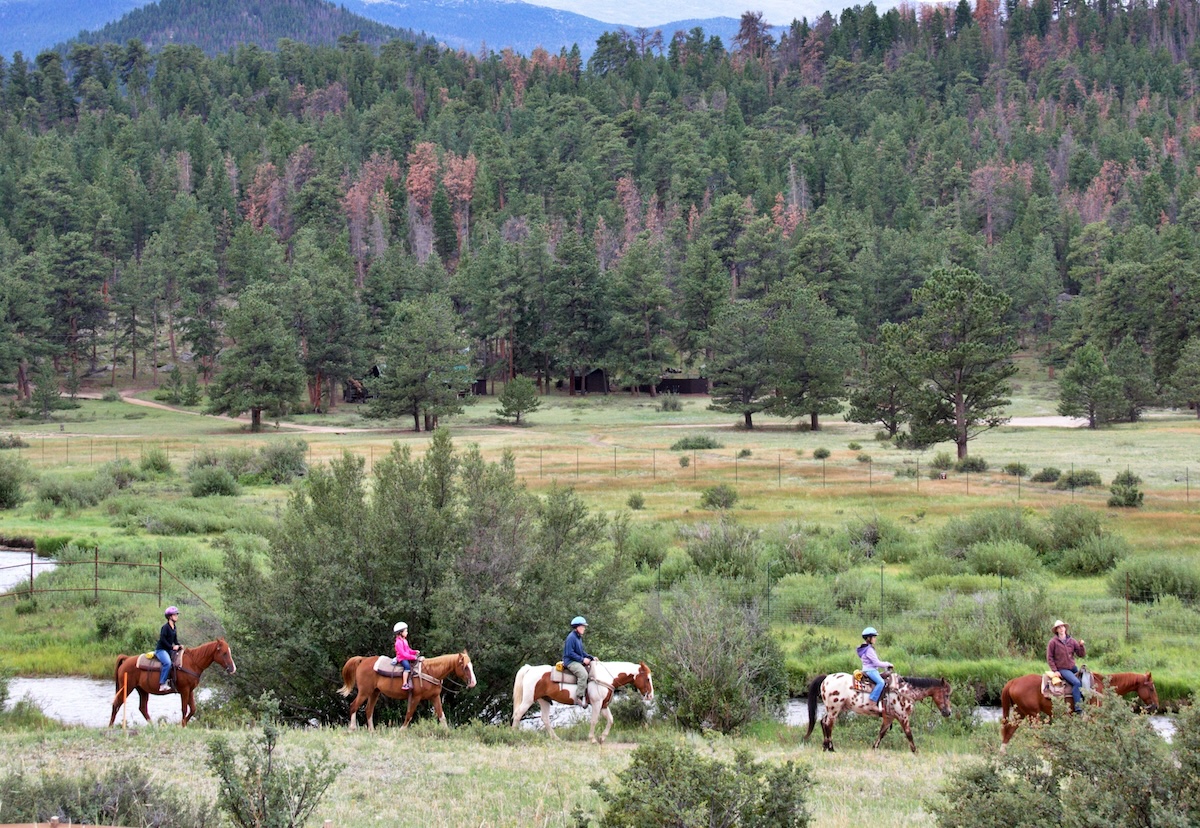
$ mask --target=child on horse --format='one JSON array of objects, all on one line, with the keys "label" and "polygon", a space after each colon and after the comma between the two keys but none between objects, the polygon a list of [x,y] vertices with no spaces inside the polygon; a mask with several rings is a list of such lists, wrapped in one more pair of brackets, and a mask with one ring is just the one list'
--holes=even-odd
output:
[{"label": "child on horse", "polygon": [[396,656],[393,662],[403,667],[403,679],[402,690],[412,690],[410,678],[413,660],[417,660],[421,652],[412,648],[407,640],[408,626],[405,622],[399,622],[394,625],[395,639],[395,648]]},{"label": "child on horse", "polygon": [[892,670],[893,664],[880,660],[873,646],[878,634],[874,627],[867,627],[861,632],[865,643],[856,648],[856,653],[860,658],[864,675],[872,680],[874,687],[869,698],[872,703],[878,704],[885,688],[885,681],[880,674],[881,669]]},{"label": "child on horse", "polygon": [[1082,711],[1082,684],[1075,661],[1075,656],[1085,657],[1086,653],[1083,640],[1074,640],[1069,633],[1069,625],[1060,619],[1055,621],[1053,625],[1054,634],[1048,643],[1046,657],[1050,670],[1057,672],[1071,688],[1074,714]]},{"label": "child on horse", "polygon": [[588,671],[587,667],[594,658],[585,651],[582,642],[582,636],[586,631],[587,625],[586,618],[577,615],[571,622],[572,629],[565,639],[562,658],[564,670],[571,672],[577,680],[577,684],[575,692],[575,703],[585,709],[588,705],[587,697]]},{"label": "child on horse", "polygon": [[179,609],[174,606],[170,606],[163,612],[166,620],[160,631],[160,636],[155,648],[155,654],[160,663],[160,680],[159,693],[170,692],[171,687],[168,681],[172,664],[172,657],[174,652],[182,649],[178,641],[176,625],[179,617]]}]

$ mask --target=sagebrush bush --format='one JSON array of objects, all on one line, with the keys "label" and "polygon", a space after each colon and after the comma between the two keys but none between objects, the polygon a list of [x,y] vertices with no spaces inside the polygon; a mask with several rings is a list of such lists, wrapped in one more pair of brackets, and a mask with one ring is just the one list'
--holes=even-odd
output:
[{"label": "sagebrush bush", "polygon": [[753,578],[759,574],[759,534],[757,530],[741,526],[733,519],[723,517],[715,523],[704,523],[680,528],[680,535],[684,539],[686,551],[699,571],[705,574],[734,578]]},{"label": "sagebrush bush", "polygon": [[1059,573],[1069,576],[1094,576],[1106,573],[1128,556],[1132,550],[1129,543],[1123,537],[1111,534],[1091,536],[1080,543],[1065,550],[1059,554],[1056,568]]},{"label": "sagebrush bush", "polygon": [[1009,578],[1018,578],[1039,572],[1041,568],[1036,552],[1028,545],[1019,541],[1008,540],[978,542],[967,549],[965,557],[969,569],[977,574],[1002,576]]},{"label": "sagebrush bush", "polygon": [[613,788],[602,780],[592,784],[608,807],[600,821],[602,828],[644,828],[663,825],[686,826],[753,826],[757,828],[805,828],[811,820],[807,799],[814,780],[807,768],[792,761],[777,766],[756,762],[748,750],[739,748],[731,764],[702,754],[690,746],[657,741],[636,747],[628,767],[619,773]]},{"label": "sagebrush bush", "polygon": [[120,394],[114,389],[109,389],[104,392],[101,398],[102,401],[107,403],[120,402],[121,398]]},{"label": "sagebrush bush", "polygon": [[706,435],[697,435],[681,438],[671,445],[670,450],[676,451],[683,450],[709,450],[722,448],[723,444],[713,438]]},{"label": "sagebrush bush", "polygon": [[168,455],[166,451],[160,448],[151,448],[144,453],[140,461],[139,466],[142,471],[149,474],[168,475],[173,474],[173,469]]},{"label": "sagebrush bush", "polygon": [[690,466],[690,457],[687,455],[683,455],[679,457],[679,464],[681,468],[686,468]]},{"label": "sagebrush bush", "polygon": [[270,443],[260,449],[254,461],[254,465],[258,473],[274,484],[284,484],[306,474],[307,470],[306,460],[308,445],[305,441],[297,439]]},{"label": "sagebrush bush", "polygon": [[1046,631],[1053,618],[1053,610],[1050,605],[1050,597],[1044,584],[1027,582],[1019,585],[1007,585],[997,605],[997,613],[1006,631],[1010,643],[1024,649],[1026,653],[1036,656],[1045,654],[1045,644],[1048,638]]},{"label": "sagebrush bush", "polygon": [[856,441],[852,441],[847,444],[847,448],[851,451],[859,451],[862,449],[862,445]]},{"label": "sagebrush bush", "polygon": [[1090,487],[1099,487],[1103,485],[1099,472],[1087,469],[1075,469],[1058,478],[1054,488],[1061,490],[1076,489]]},{"label": "sagebrush bush", "polygon": [[952,518],[934,536],[933,541],[936,548],[943,554],[956,557],[963,557],[969,548],[975,544],[985,542],[1012,541],[1022,543],[1036,551],[1044,551],[1046,544],[1046,538],[1040,528],[1025,511],[1018,508],[999,508],[978,511],[965,516]]},{"label": "sagebrush bush", "polygon": [[1020,477],[1027,477],[1029,473],[1028,465],[1018,462],[1012,462],[1005,465],[1003,468],[1004,473],[1011,476]]},{"label": "sagebrush bush", "polygon": [[736,457],[742,459],[748,458],[752,456],[752,450],[749,448],[741,448],[737,453]]},{"label": "sagebrush bush", "polygon": [[919,477],[919,472],[915,466],[905,466],[896,470],[894,477],[898,479],[915,479]]},{"label": "sagebrush bush", "polygon": [[827,459],[832,455],[829,449],[822,447],[814,449],[812,457],[813,456],[814,459],[823,460]]},{"label": "sagebrush bush", "polygon": [[1128,583],[1129,598],[1135,602],[1149,603],[1168,595],[1174,595],[1186,601],[1195,601],[1200,598],[1200,566],[1188,560],[1163,555],[1159,556],[1142,556],[1122,560],[1110,574],[1108,582],[1110,595],[1124,597]]},{"label": "sagebrush bush", "polygon": [[639,492],[632,492],[627,499],[626,504],[629,508],[635,511],[638,511],[643,509],[645,505],[645,498],[643,494]]},{"label": "sagebrush bush", "polygon": [[24,460],[18,457],[0,455],[0,509],[10,509],[15,508],[25,501],[25,484],[30,476],[30,472]]},{"label": "sagebrush bush", "polygon": [[193,497],[220,496],[235,496],[241,493],[240,486],[230,471],[222,467],[206,467],[194,469],[189,475],[190,493]]},{"label": "sagebrush bush", "polygon": [[870,454],[864,452],[857,455],[856,458],[857,462],[865,464],[872,462],[872,458]]},{"label": "sagebrush bush", "polygon": [[988,469],[988,463],[983,457],[969,457],[959,459],[954,466],[955,471],[962,473],[985,473]]},{"label": "sagebrush bush", "polygon": [[942,451],[935,454],[930,464],[931,468],[941,471],[946,471],[952,469],[955,461],[948,451]]},{"label": "sagebrush bush", "polygon": [[1049,536],[1049,548],[1055,550],[1063,550],[1080,545],[1102,533],[1102,518],[1100,513],[1082,505],[1066,505],[1051,509],[1046,518],[1046,524]]},{"label": "sagebrush bush", "polygon": [[701,502],[702,509],[730,509],[735,505],[739,497],[737,490],[725,483],[706,488],[702,493]]},{"label": "sagebrush bush", "polygon": [[1045,467],[1030,477],[1031,482],[1047,483],[1053,483],[1059,480],[1061,476],[1061,470],[1055,467]]},{"label": "sagebrush bush", "polygon": [[110,481],[112,489],[118,491],[129,488],[134,483],[142,479],[142,476],[129,458],[121,458],[103,463],[97,472],[97,477],[104,476]]},{"label": "sagebrush bush", "polygon": [[36,499],[49,501],[60,507],[69,508],[91,507],[100,503],[116,491],[112,478],[99,474],[91,474],[85,477],[77,477],[54,475],[43,475],[39,480],[36,487]]}]

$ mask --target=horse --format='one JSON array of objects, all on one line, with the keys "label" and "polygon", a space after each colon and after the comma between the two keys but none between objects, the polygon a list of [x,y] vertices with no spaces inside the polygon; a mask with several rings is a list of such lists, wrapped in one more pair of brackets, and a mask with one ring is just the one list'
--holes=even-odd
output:
[{"label": "horse", "polygon": [[[595,731],[600,716],[605,715],[606,725],[599,738],[599,744],[603,744],[613,724],[613,718],[609,706],[617,689],[632,683],[646,701],[652,700],[654,694],[651,669],[643,662],[602,662],[593,658],[586,695],[590,705],[589,742],[597,745]],[[523,716],[535,701],[540,705],[543,728],[551,737],[556,738],[550,719],[551,700],[568,705],[574,704],[574,686],[561,684],[551,680],[552,667],[548,665],[533,666],[526,664],[518,671],[514,683],[512,728],[517,728]]]},{"label": "horse", "polygon": [[468,689],[475,687],[476,680],[469,654],[465,649],[458,653],[445,654],[421,660],[419,671],[414,670],[411,676],[412,690],[402,690],[403,678],[378,675],[373,668],[377,657],[353,656],[342,667],[343,686],[337,692],[344,697],[349,697],[357,685],[358,691],[350,706],[349,730],[357,730],[357,711],[365,700],[368,730],[374,731],[373,712],[381,694],[389,698],[407,700],[406,713],[401,729],[407,728],[419,704],[427,700],[432,702],[438,722],[444,727],[449,727],[442,707],[442,693],[445,681],[453,674]]},{"label": "horse", "polygon": [[159,667],[152,670],[140,669],[136,666],[137,658],[122,654],[117,657],[114,674],[116,693],[113,700],[109,727],[113,726],[118,712],[127,699],[129,691],[137,689],[140,699],[139,710],[147,722],[151,721],[147,706],[149,695],[164,695],[178,691],[181,697],[182,711],[181,726],[185,726],[195,713],[194,693],[200,682],[201,674],[215,662],[221,665],[229,675],[234,675],[236,668],[229,645],[223,637],[196,647],[184,649],[179,666],[175,668],[174,689],[159,693]]},{"label": "horse", "polygon": [[856,690],[852,675],[845,672],[814,677],[808,688],[808,729],[804,737],[805,742],[811,735],[816,721],[818,694],[825,707],[825,714],[821,721],[824,736],[823,749],[833,753],[832,732],[837,718],[843,711],[882,717],[880,732],[872,747],[876,750],[895,720],[900,722],[913,754],[917,752],[909,722],[915,703],[929,697],[945,718],[951,715],[950,699],[952,688],[945,678],[900,677],[895,675],[889,677],[884,709],[869,701],[869,690]]},{"label": "horse", "polygon": [[[1037,719],[1040,713],[1052,718],[1053,710],[1051,701],[1041,693],[1042,674],[1028,674],[1007,681],[1001,692],[1001,723],[1002,741],[1001,752],[1005,752],[1021,718]],[[1135,693],[1152,713],[1158,709],[1159,703],[1151,673],[1116,673],[1108,676],[1092,672],[1093,686],[1097,692],[1088,702],[1099,706],[1104,689],[1110,689],[1115,695],[1122,696]]]}]

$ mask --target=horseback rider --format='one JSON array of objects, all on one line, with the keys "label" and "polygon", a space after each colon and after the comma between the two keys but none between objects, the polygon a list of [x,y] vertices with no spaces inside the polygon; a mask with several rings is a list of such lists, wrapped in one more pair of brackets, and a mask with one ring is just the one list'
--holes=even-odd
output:
[{"label": "horseback rider", "polygon": [[1046,657],[1050,670],[1057,672],[1071,688],[1074,714],[1082,712],[1082,682],[1079,675],[1080,671],[1075,662],[1075,656],[1085,657],[1086,653],[1083,640],[1076,640],[1069,635],[1069,625],[1060,619],[1054,622],[1053,627],[1054,634],[1048,643]]},{"label": "horseback rider", "polygon": [[588,708],[587,694],[588,674],[588,667],[594,658],[584,650],[582,638],[588,626],[585,617],[577,616],[571,620],[571,630],[565,639],[562,658],[564,670],[568,671],[576,677],[575,703],[582,708]]},{"label": "horseback rider", "polygon": [[392,664],[398,664],[403,667],[402,685],[401,689],[406,691],[412,689],[410,678],[413,660],[417,660],[420,656],[420,651],[412,648],[407,640],[408,626],[406,622],[399,622],[394,625],[396,656]]},{"label": "horseback rider", "polygon": [[171,692],[172,688],[168,681],[172,664],[172,653],[183,649],[178,640],[176,628],[180,610],[172,604],[163,612],[166,620],[160,631],[160,635],[155,648],[155,654],[160,663],[160,680],[159,693]]},{"label": "horseback rider", "polygon": [[874,685],[869,698],[872,703],[879,704],[881,709],[880,699],[884,691],[886,684],[879,671],[882,669],[891,670],[893,665],[880,659],[873,646],[878,634],[874,627],[866,627],[862,633],[864,643],[856,649],[856,654],[860,657],[863,675],[871,679]]}]

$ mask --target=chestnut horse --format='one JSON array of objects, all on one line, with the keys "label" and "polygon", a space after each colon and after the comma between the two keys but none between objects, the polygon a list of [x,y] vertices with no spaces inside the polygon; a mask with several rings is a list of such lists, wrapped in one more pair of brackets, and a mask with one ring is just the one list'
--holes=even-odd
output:
[{"label": "chestnut horse", "polygon": [[420,703],[427,700],[432,702],[438,722],[448,728],[442,705],[442,693],[445,680],[452,674],[469,689],[477,684],[469,654],[466,650],[421,660],[419,672],[414,670],[411,676],[412,690],[402,690],[403,678],[380,675],[373,670],[377,656],[353,656],[342,667],[343,686],[337,691],[344,697],[349,697],[357,685],[358,691],[350,706],[349,730],[357,730],[357,710],[366,701],[366,716],[368,729],[374,731],[373,712],[381,694],[389,698],[407,700],[406,713],[401,729],[407,727]]},{"label": "chestnut horse", "polygon": [[845,711],[882,718],[879,734],[872,747],[876,750],[894,721],[899,721],[913,753],[917,752],[909,721],[916,702],[929,697],[945,718],[951,715],[950,699],[952,687],[944,678],[901,677],[895,674],[889,675],[883,710],[869,700],[869,690],[856,690],[852,674],[836,673],[825,676],[818,676],[810,683],[808,695],[809,724],[804,740],[811,736],[817,717],[817,699],[819,695],[825,707],[825,715],[821,718],[824,750],[833,752],[832,732],[838,716]]},{"label": "chestnut horse", "polygon": [[[589,742],[596,744],[595,730],[600,716],[605,715],[606,724],[598,743],[603,744],[614,722],[609,706],[617,689],[632,683],[641,694],[644,701],[651,701],[654,695],[651,670],[644,662],[602,662],[594,658],[586,693],[590,706]],[[525,664],[517,674],[514,685],[512,727],[517,728],[522,718],[535,701],[540,705],[543,728],[551,737],[556,738],[549,716],[552,700],[567,705],[574,705],[574,685],[563,685],[551,680],[552,667],[548,665],[534,666]]]},{"label": "chestnut horse", "polygon": [[[1001,752],[1005,751],[1022,718],[1035,719],[1041,714],[1052,717],[1052,702],[1041,693],[1042,674],[1029,674],[1012,679],[1003,687],[1001,695],[1001,719],[1002,741]],[[1159,703],[1151,673],[1117,673],[1106,676],[1093,671],[1093,686],[1097,693],[1088,701],[1099,706],[1102,692],[1106,689],[1121,697],[1135,692],[1152,713],[1157,710]]]},{"label": "chestnut horse", "polygon": [[220,664],[230,676],[237,671],[229,645],[223,637],[199,646],[184,649],[180,666],[174,670],[174,690],[159,693],[159,669],[148,670],[138,669],[136,665],[137,657],[122,654],[117,657],[114,676],[116,689],[109,726],[112,727],[118,712],[127,699],[128,692],[136,689],[140,699],[139,710],[147,722],[151,721],[148,711],[148,695],[166,695],[176,691],[181,695],[182,713],[181,725],[185,726],[195,713],[194,693],[200,682],[201,674],[215,662]]}]

